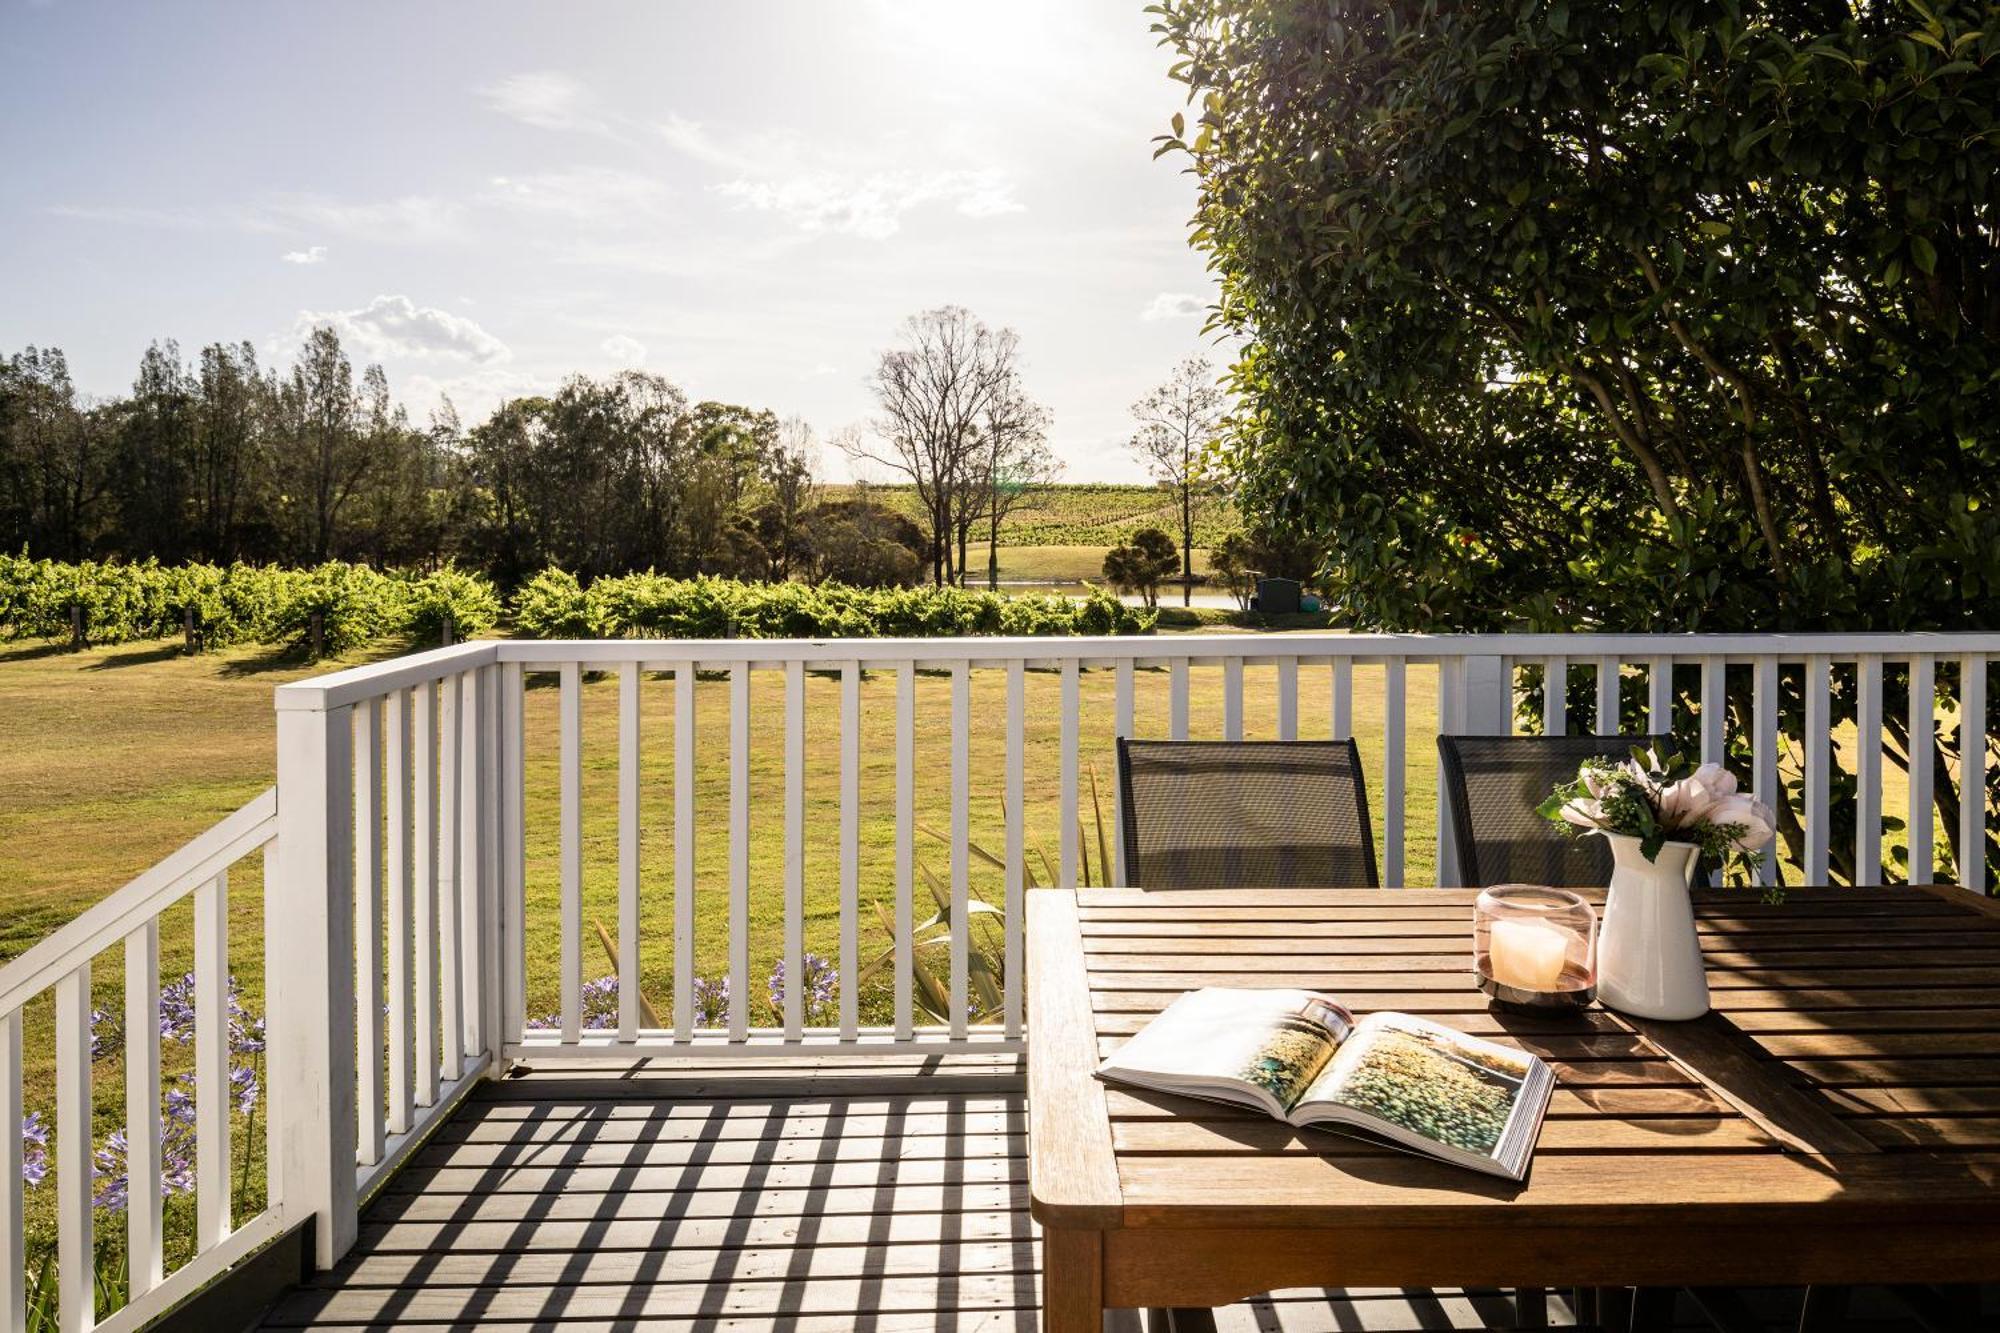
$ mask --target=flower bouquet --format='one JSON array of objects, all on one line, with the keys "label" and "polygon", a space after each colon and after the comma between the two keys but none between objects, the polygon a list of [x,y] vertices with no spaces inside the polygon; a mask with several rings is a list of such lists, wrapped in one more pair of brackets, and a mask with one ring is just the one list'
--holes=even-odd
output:
[{"label": "flower bouquet", "polygon": [[1720,763],[1693,765],[1680,758],[1635,748],[1629,760],[1594,758],[1584,762],[1575,780],[1558,785],[1538,809],[1573,834],[1601,833],[1612,847],[1613,867],[1599,942],[1599,998],[1610,1007],[1646,1018],[1690,1020],[1708,1012],[1708,992],[1688,887],[1700,858],[1719,866],[1733,857],[1752,870],[1760,863],[1777,824],[1772,808],[1739,789],[1736,779]]},{"label": "flower bouquet", "polygon": [[1677,756],[1660,757],[1654,752],[1636,747],[1627,761],[1607,757],[1585,760],[1574,781],[1556,786],[1539,811],[1578,835],[1593,832],[1636,838],[1645,859],[1654,862],[1669,841],[1690,844],[1708,861],[1720,866],[1733,856],[1749,870],[1758,866],[1777,826],[1773,808],[1738,788],[1737,779],[1721,764],[1712,762],[1694,766]]}]

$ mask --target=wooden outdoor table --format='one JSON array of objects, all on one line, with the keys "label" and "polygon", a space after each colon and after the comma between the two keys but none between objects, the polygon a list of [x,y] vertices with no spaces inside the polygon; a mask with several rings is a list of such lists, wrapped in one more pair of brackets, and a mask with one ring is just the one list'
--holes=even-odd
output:
[{"label": "wooden outdoor table", "polygon": [[[1776,906],[1743,889],[1699,892],[1698,912],[1716,1013],[1688,1024],[1649,1023],[1597,1009],[1569,1016],[1525,1017],[1492,1011],[1470,975],[1471,890],[1232,890],[1160,892],[1109,889],[1031,892],[1028,911],[1030,1163],[1033,1214],[1045,1230],[1044,1327],[1098,1333],[1104,1308],[1214,1306],[1288,1286],[1646,1286],[1989,1281],[2000,1276],[2000,918],[1992,905],[1914,889],[1794,889]],[[1304,1130],[1217,1104],[1108,1087],[1091,1077],[1095,1064],[1183,991],[1208,986],[1302,986],[1332,993],[1360,1013],[1387,1008],[1417,1013],[1533,1051],[1551,1061],[1559,1081],[1526,1184],[1503,1181],[1329,1132]]]}]

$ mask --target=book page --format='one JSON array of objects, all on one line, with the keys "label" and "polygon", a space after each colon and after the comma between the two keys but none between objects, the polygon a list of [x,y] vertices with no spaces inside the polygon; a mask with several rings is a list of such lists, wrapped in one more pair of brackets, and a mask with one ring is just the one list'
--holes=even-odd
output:
[{"label": "book page", "polygon": [[1474,1038],[1413,1016],[1383,1013],[1369,1016],[1296,1104],[1302,1117],[1317,1118],[1321,1106],[1357,1113],[1346,1118],[1397,1138],[1415,1140],[1483,1158],[1500,1156],[1536,1063],[1524,1053]]},{"label": "book page", "polygon": [[1210,988],[1183,996],[1100,1066],[1102,1077],[1163,1090],[1212,1095],[1233,1085],[1252,1094],[1250,1100],[1273,1107],[1281,1116],[1295,1104],[1326,1066],[1353,1024],[1346,1010],[1322,996],[1298,990],[1237,990]]}]

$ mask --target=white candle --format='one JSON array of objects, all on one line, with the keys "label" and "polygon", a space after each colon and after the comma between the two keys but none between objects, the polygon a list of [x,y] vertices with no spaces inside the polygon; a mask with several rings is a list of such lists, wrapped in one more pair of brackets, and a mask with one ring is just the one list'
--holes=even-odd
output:
[{"label": "white candle", "polygon": [[1568,942],[1567,932],[1535,921],[1496,919],[1491,924],[1489,938],[1489,957],[1493,979],[1503,985],[1526,991],[1552,993],[1558,989]]}]

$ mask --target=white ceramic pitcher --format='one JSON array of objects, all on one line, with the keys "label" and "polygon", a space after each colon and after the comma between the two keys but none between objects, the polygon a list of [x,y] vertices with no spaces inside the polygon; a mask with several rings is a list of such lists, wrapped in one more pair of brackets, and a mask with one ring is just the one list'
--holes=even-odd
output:
[{"label": "white ceramic pitcher", "polygon": [[1598,946],[1598,999],[1610,1008],[1637,1016],[1665,1020],[1686,1020],[1700,1017],[1711,1008],[1703,960],[1696,932],[1689,889],[1699,849],[1691,843],[1666,842],[1649,862],[1637,837],[1606,833],[1615,860]]}]

